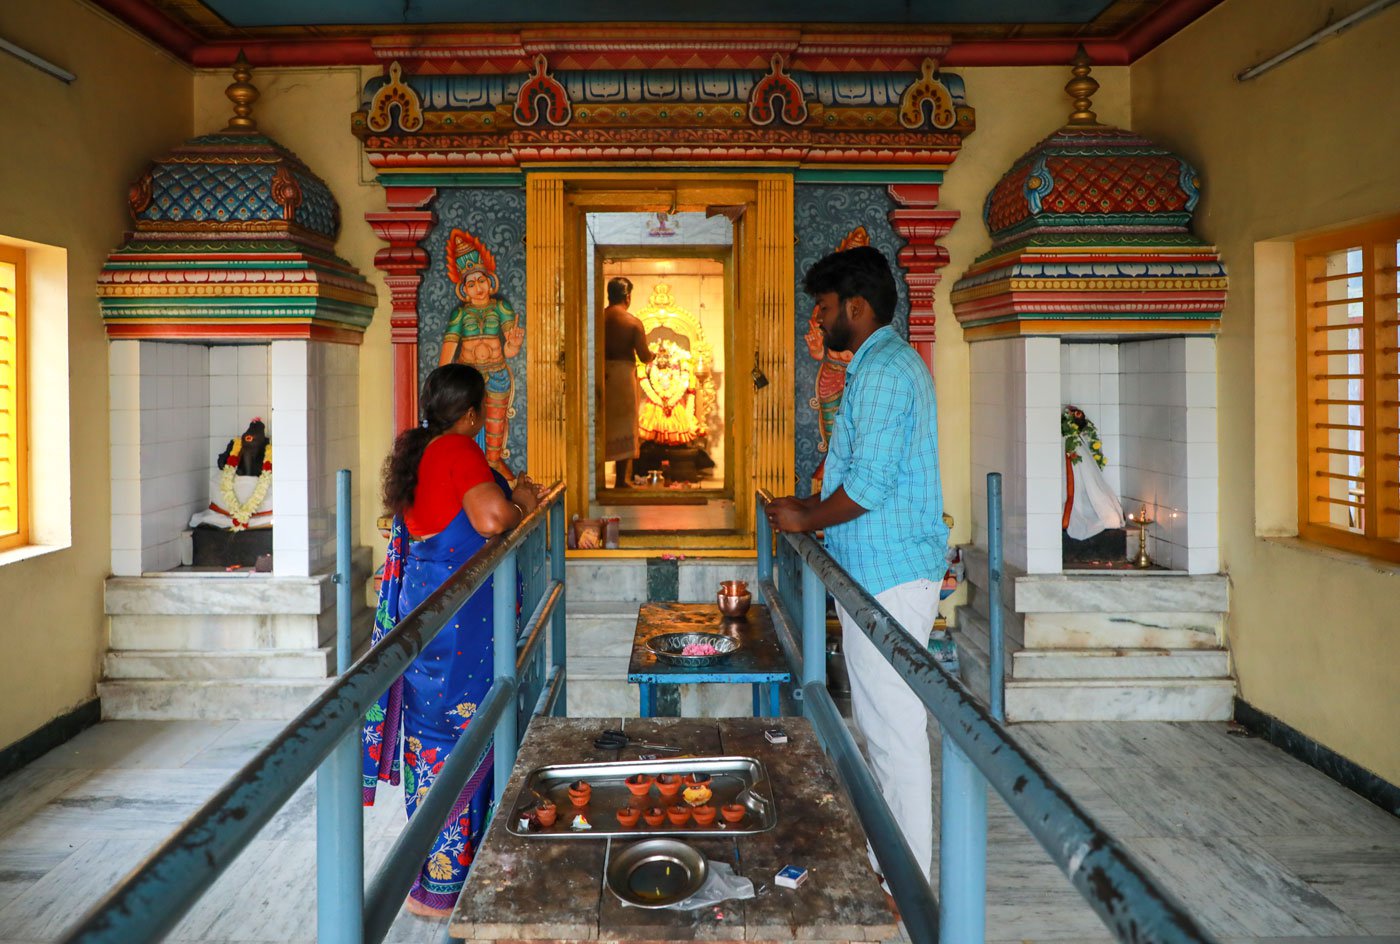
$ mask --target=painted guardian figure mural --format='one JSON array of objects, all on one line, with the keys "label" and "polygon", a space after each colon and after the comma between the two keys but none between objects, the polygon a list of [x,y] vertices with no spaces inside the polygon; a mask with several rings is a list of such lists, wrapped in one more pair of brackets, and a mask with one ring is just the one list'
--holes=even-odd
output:
[{"label": "painted guardian figure mural", "polygon": [[476,367],[486,378],[485,421],[485,452],[489,464],[508,479],[514,479],[514,472],[505,461],[514,390],[513,376],[507,361],[521,351],[525,335],[515,311],[499,294],[500,285],[494,255],[473,235],[461,229],[453,229],[447,238],[446,265],[458,304],[449,319],[443,334],[439,364],[460,363]]}]

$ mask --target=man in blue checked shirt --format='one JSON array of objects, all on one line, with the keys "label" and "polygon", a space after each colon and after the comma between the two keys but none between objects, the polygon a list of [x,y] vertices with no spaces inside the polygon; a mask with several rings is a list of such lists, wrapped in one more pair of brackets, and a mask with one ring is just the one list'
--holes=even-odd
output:
[{"label": "man in blue checked shirt", "polygon": [[[894,277],[883,253],[871,247],[860,247],[827,255],[808,270],[803,287],[814,299],[820,328],[831,351],[852,351],[843,398],[833,426],[820,496],[778,498],[766,511],[776,531],[824,531],[827,551],[924,647],[933,627],[946,560],[947,529],[943,523],[934,385],[925,363],[891,326],[897,296]],[[927,878],[932,860],[932,783],[925,707],[847,613],[838,605],[855,722],[866,740],[873,773]]]}]

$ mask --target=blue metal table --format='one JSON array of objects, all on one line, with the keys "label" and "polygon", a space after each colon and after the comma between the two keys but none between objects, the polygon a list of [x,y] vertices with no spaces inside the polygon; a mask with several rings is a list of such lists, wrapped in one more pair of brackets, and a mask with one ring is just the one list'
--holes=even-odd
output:
[{"label": "blue metal table", "polygon": [[[753,685],[753,717],[780,716],[779,685],[791,681],[791,674],[774,632],[767,606],[753,605],[743,620],[724,619],[713,604],[647,603],[640,607],[627,680],[639,685],[641,717],[654,717],[656,712],[656,693],[658,685],[702,683],[748,683]],[[659,660],[645,645],[652,636],[675,632],[705,632],[724,633],[740,640],[742,647],[719,664],[698,668],[678,667]]]}]

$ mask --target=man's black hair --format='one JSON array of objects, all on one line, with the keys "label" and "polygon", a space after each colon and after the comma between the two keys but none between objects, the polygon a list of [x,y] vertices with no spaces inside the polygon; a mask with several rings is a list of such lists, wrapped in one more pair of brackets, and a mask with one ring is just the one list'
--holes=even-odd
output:
[{"label": "man's black hair", "polygon": [[625,303],[632,294],[633,284],[630,280],[624,277],[619,276],[611,279],[607,284],[607,295],[609,304],[618,304]]},{"label": "man's black hair", "polygon": [[835,292],[842,303],[856,297],[863,297],[871,307],[877,321],[882,325],[892,323],[897,297],[896,283],[890,265],[881,251],[873,247],[865,246],[831,253],[811,266],[804,277],[803,285],[805,292],[814,298],[828,292]]}]

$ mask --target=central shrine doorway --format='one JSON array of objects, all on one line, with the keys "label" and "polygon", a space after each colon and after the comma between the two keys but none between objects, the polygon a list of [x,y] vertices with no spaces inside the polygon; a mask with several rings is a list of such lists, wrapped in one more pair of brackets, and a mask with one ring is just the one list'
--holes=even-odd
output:
[{"label": "central shrine doorway", "polygon": [[[732,550],[753,547],[754,490],[761,486],[783,494],[793,489],[792,361],[793,357],[792,184],[791,174],[539,173],[527,176],[527,244],[530,320],[536,327],[529,337],[531,466],[542,479],[556,462],[568,485],[568,513],[585,521],[617,518],[619,553],[663,548]],[[638,454],[621,488],[616,465],[603,450],[608,406],[602,325],[608,280],[620,276],[633,283],[630,311],[642,321],[647,347],[657,355],[650,364],[636,362]]]}]

